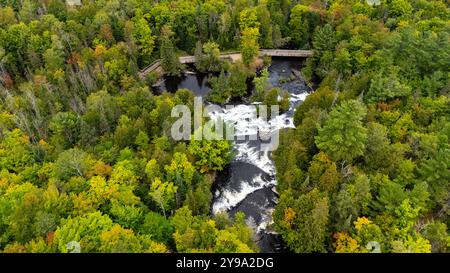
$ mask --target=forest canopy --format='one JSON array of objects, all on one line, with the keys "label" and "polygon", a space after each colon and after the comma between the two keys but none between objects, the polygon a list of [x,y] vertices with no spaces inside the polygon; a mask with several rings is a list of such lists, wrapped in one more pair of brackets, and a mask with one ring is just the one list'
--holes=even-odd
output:
[{"label": "forest canopy", "polygon": [[[260,48],[309,49],[315,54],[306,61],[300,74],[317,88],[295,111],[295,129],[283,131],[280,146],[274,153],[279,200],[274,212],[272,229],[280,234],[290,250],[296,252],[371,252],[371,242],[378,242],[382,252],[449,252],[450,245],[450,5],[446,0],[387,0],[373,1],[351,0],[163,0],[159,1],[135,0],[82,0],[80,5],[70,5],[62,0],[0,0],[0,252],[68,252],[67,243],[80,242],[82,252],[258,252],[251,230],[241,212],[232,217],[225,213],[211,215],[212,186],[217,175],[233,157],[229,141],[174,141],[170,136],[172,107],[180,103],[193,108],[194,93],[186,89],[158,94],[150,89],[159,75],[149,74],[143,79],[139,72],[158,58],[167,75],[179,75],[184,68],[177,57],[191,54],[199,58],[195,68],[206,73],[217,73],[211,80],[210,100],[219,103],[246,96],[247,78],[255,78],[256,99],[268,102],[287,95],[276,89],[267,90],[264,70],[257,75],[255,58]],[[220,60],[219,53],[233,51],[242,52],[242,62],[233,64]]]}]

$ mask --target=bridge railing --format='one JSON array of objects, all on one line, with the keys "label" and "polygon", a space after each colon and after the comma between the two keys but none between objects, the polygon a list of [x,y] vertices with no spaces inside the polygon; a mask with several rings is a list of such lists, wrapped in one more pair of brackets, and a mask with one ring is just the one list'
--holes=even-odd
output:
[{"label": "bridge railing", "polygon": [[[146,74],[150,72],[152,72],[148,70],[153,70],[157,69],[160,65],[160,61],[162,60],[158,59],[156,60],[142,69],[140,72],[141,75]],[[156,67],[152,69],[153,66],[154,66]]]},{"label": "bridge railing", "polygon": [[[274,49],[260,49],[259,52],[260,55],[276,56],[285,57],[309,57],[313,55],[313,51],[309,50],[296,50]],[[139,72],[140,76],[143,78],[147,74],[159,68],[161,64],[161,60],[157,59],[152,63],[147,66]],[[185,63],[192,63],[196,61],[194,56],[180,56],[179,58],[180,62]],[[241,51],[231,51],[233,52],[228,52],[220,54],[220,58],[223,59],[227,58],[231,58],[232,55],[241,54]]]}]

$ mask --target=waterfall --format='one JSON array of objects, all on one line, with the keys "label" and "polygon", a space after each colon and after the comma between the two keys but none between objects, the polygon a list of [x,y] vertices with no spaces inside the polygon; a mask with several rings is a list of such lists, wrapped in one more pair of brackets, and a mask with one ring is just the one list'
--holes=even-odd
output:
[{"label": "waterfall", "polygon": [[208,112],[212,120],[222,120],[234,126],[236,136],[246,140],[233,140],[233,148],[235,155],[229,167],[229,175],[224,182],[217,186],[213,193],[212,213],[215,214],[221,211],[226,211],[232,214],[238,211],[242,211],[246,214],[248,223],[255,228],[255,232],[261,236],[268,233],[267,227],[272,221],[272,213],[276,204],[277,194],[275,190],[276,182],[275,167],[269,151],[260,149],[261,141],[254,138],[260,132],[273,134],[284,128],[295,128],[293,121],[293,114],[297,105],[303,101],[309,93],[305,92],[303,87],[295,90],[290,90],[290,109],[284,113],[267,120],[257,117],[255,104],[241,104],[229,109],[222,107],[220,111]]}]

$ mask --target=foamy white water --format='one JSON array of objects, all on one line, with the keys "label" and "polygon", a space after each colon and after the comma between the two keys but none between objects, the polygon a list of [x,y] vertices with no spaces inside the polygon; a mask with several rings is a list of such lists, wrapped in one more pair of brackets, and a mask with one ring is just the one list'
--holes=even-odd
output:
[{"label": "foamy white water", "polygon": [[235,136],[242,138],[246,136],[255,136],[255,140],[258,133],[263,133],[268,134],[284,128],[293,126],[292,118],[287,116],[286,114],[278,115],[274,118],[268,121],[262,118],[257,116],[257,104],[253,104],[249,105],[238,105],[228,109],[216,109],[208,114],[213,121],[221,120],[233,126],[235,130]]},{"label": "foamy white water", "polygon": [[290,94],[290,100],[291,104],[293,102],[295,103],[300,101],[304,101],[309,94],[309,93],[304,92],[306,93],[294,94]]},{"label": "foamy white water", "polygon": [[[219,199],[214,203],[212,208],[214,214],[224,210],[228,210],[235,206],[243,200],[251,193],[257,190],[270,185],[275,185],[276,181],[273,179],[266,181],[263,179],[261,174],[256,176],[250,181],[242,181],[241,185],[239,190],[232,189],[228,187],[223,190]],[[221,194],[219,193],[216,192],[216,194]]]},{"label": "foamy white water", "polygon": [[252,164],[256,166],[266,173],[270,175],[275,175],[275,168],[272,160],[270,159],[268,151],[260,151],[258,147],[251,147],[247,141],[243,143],[235,143],[235,149],[237,153],[234,160],[237,161],[241,161],[246,162]]},{"label": "foamy white water", "polygon": [[[304,100],[310,94],[306,93],[300,94],[290,94],[290,108],[288,112],[290,116],[286,113],[275,117],[267,121],[257,116],[256,107],[256,103],[252,105],[238,105],[228,109],[220,108],[217,107],[208,114],[213,121],[222,120],[234,126],[235,130],[235,134],[238,138],[248,136],[258,136],[258,134],[273,134],[284,128],[295,128],[293,121],[292,113],[299,102]],[[251,146],[249,141],[244,142],[238,142],[234,144],[234,149],[236,153],[234,160],[249,163],[257,167],[273,178],[269,180],[264,180],[261,175],[254,177],[252,181],[241,181],[239,189],[233,189],[227,186],[215,194],[217,198],[212,207],[213,213],[225,210],[226,211],[234,207],[246,198],[250,194],[265,187],[272,187],[276,185],[275,174],[275,167],[268,151],[260,151],[260,147]],[[272,210],[264,209],[265,213],[262,215],[263,219],[257,227],[258,232],[265,229],[272,220]]]}]

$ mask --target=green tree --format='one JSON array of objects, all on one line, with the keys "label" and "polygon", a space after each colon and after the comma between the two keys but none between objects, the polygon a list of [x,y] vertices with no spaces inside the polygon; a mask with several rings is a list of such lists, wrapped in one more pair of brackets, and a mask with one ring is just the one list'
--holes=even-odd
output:
[{"label": "green tree", "polygon": [[139,239],[135,236],[132,230],[122,228],[121,226],[116,224],[110,230],[104,231],[100,234],[101,244],[99,248],[99,252],[119,253],[130,252],[141,252],[142,250]]},{"label": "green tree", "polygon": [[200,181],[197,182],[195,187],[196,188],[192,187],[188,190],[184,204],[187,205],[194,215],[207,215],[210,211],[210,206],[212,199],[212,195],[211,188],[213,181],[213,177],[209,175],[205,175],[200,178]]},{"label": "green tree", "polygon": [[309,185],[309,180],[303,170],[309,162],[305,146],[298,140],[294,130],[290,130],[287,132],[282,132],[280,138],[280,145],[274,152],[274,158],[277,174],[277,191],[281,193],[288,189],[292,190],[294,195],[306,192],[307,188]]},{"label": "green tree", "polygon": [[238,239],[236,235],[232,233],[227,230],[220,230],[217,235],[217,240],[216,244],[214,248],[214,252],[219,253],[249,253],[253,252],[251,248],[247,245],[243,243]]},{"label": "green tree", "polygon": [[173,154],[173,158],[170,164],[165,166],[166,176],[167,181],[173,181],[175,186],[177,187],[177,191],[176,196],[177,196],[176,201],[178,207],[183,201],[187,191],[192,190],[193,186],[193,181],[196,171],[194,167],[188,159],[186,154],[177,152]]},{"label": "green tree", "polygon": [[215,221],[199,216],[192,216],[192,212],[185,206],[177,210],[172,220],[175,230],[173,236],[175,240],[176,246],[178,252],[246,252],[253,252],[256,246],[251,242],[252,230],[246,226],[243,215],[238,213],[236,217],[235,223],[231,223],[218,229]]},{"label": "green tree", "polygon": [[166,215],[166,211],[170,211],[173,205],[174,200],[176,191],[177,191],[177,187],[171,182],[162,182],[159,178],[155,178],[152,182],[149,193],[152,198],[160,207],[165,217]]},{"label": "green tree", "polygon": [[324,152],[320,152],[313,157],[313,158],[308,169],[308,172],[311,184],[317,187],[319,190],[331,193],[335,192],[341,179],[339,172],[338,174],[336,163],[331,160]]},{"label": "green tree", "polygon": [[22,170],[29,164],[33,163],[34,159],[32,153],[31,145],[28,137],[22,133],[19,129],[14,129],[14,130],[7,132],[0,144],[0,168],[3,170],[18,171]]},{"label": "green tree", "polygon": [[169,75],[179,75],[182,70],[182,66],[176,53],[176,50],[172,40],[173,33],[169,25],[165,25],[161,31],[160,46],[160,51],[161,65],[165,72]]},{"label": "green tree", "polygon": [[158,177],[162,177],[162,174],[160,166],[156,160],[157,159],[150,159],[146,165],[145,169],[145,173],[146,173],[148,179],[151,181]]},{"label": "green tree", "polygon": [[196,45],[201,47],[196,50],[196,63],[195,65],[198,70],[202,72],[217,72],[221,70],[221,66],[220,51],[218,44],[214,42],[207,42],[202,47],[201,43]]},{"label": "green tree", "polygon": [[260,35],[259,30],[258,28],[252,27],[248,27],[246,28],[245,28],[241,31],[240,46],[242,57],[243,62],[248,65],[252,62],[253,62],[254,58],[258,56],[259,47],[258,40]]},{"label": "green tree", "polygon": [[398,79],[398,74],[394,71],[390,70],[389,75],[385,76],[381,73],[375,75],[371,82],[369,90],[364,98],[368,102],[370,103],[382,101],[388,101],[397,98],[402,98],[407,96],[411,94],[411,87],[404,83]]},{"label": "green tree", "polygon": [[260,75],[254,78],[253,82],[255,86],[255,94],[253,94],[253,97],[255,101],[262,101],[264,97],[264,95],[269,86],[270,86],[269,75],[267,68],[266,68],[261,71]]},{"label": "green tree", "polygon": [[269,90],[268,90],[265,95],[264,97],[263,104],[269,106],[278,105],[279,88],[273,88]]},{"label": "green tree", "polygon": [[9,6],[5,6],[0,8],[0,27],[6,28],[8,26],[16,23],[17,22],[13,8]]},{"label": "green tree", "polygon": [[80,128],[80,119],[72,112],[60,112],[53,116],[50,122],[49,127],[52,133],[51,141],[54,146],[59,147],[63,149],[68,148],[72,146],[79,140]]},{"label": "green tree", "polygon": [[258,20],[257,11],[256,9],[252,8],[244,8],[239,14],[239,26],[241,30],[243,30],[247,28],[259,28],[260,24]]},{"label": "green tree", "polygon": [[[260,38],[260,45],[264,48],[273,48],[274,46],[274,39],[277,44],[281,38],[280,36],[276,37],[275,32],[274,34],[274,29],[270,12],[267,8],[267,5],[264,3],[260,3],[256,8],[257,17],[260,24],[259,28],[260,30],[261,37]],[[279,49],[280,47],[278,43]]]},{"label": "green tree", "polygon": [[392,0],[390,1],[389,2],[389,11],[391,15],[396,16],[401,16],[410,14],[412,12],[413,8],[410,2],[403,0]]},{"label": "green tree", "polygon": [[100,236],[101,240],[101,245],[99,249],[100,252],[117,253],[141,252],[158,253],[163,253],[167,252],[166,246],[160,243],[157,243],[151,240],[149,236],[135,235],[133,230],[127,229],[122,228],[121,226],[116,224],[109,230],[102,232]]},{"label": "green tree", "polygon": [[376,170],[382,170],[383,168],[387,168],[393,164],[392,159],[392,150],[387,134],[387,129],[383,125],[373,122],[375,123],[369,123],[368,126],[366,148],[366,152],[364,158],[367,164],[368,168]]},{"label": "green tree", "polygon": [[172,235],[174,231],[174,228],[171,222],[160,214],[151,211],[146,214],[142,224],[140,225],[138,230],[143,234],[150,235],[152,239],[158,242],[164,243],[164,244],[169,246],[173,244],[173,239]]},{"label": "green tree", "polygon": [[331,69],[331,65],[333,60],[334,54],[333,52],[336,46],[337,42],[336,36],[335,32],[330,24],[326,24],[325,26],[319,28],[314,34],[312,41],[314,52],[313,60],[319,63],[318,67],[316,68],[316,72],[319,76],[323,78],[328,75]]},{"label": "green tree", "polygon": [[95,139],[103,134],[111,132],[117,123],[119,116],[119,108],[116,101],[109,93],[104,90],[89,94],[86,103],[86,112],[82,118],[84,122],[82,122],[81,135],[82,141],[86,143],[96,142],[92,140],[93,137],[95,141]]},{"label": "green tree", "polygon": [[143,220],[144,214],[144,209],[141,207],[133,205],[125,205],[113,199],[109,214],[113,221],[117,223],[126,228],[130,228],[134,230],[137,230]]},{"label": "green tree", "polygon": [[148,149],[149,145],[149,141],[150,139],[148,135],[144,131],[140,130],[135,139],[134,145],[135,144],[138,148],[138,149],[142,151],[146,151]]},{"label": "green tree", "polygon": [[327,87],[323,87],[318,89],[314,92],[306,97],[304,102],[298,106],[294,114],[294,123],[296,126],[300,125],[308,112],[313,109],[319,109],[326,110],[330,109],[336,99],[336,95],[331,89]]},{"label": "green tree", "polygon": [[329,211],[328,198],[319,193],[318,189],[314,189],[308,193],[297,198],[293,198],[292,191],[288,190],[281,194],[279,201],[274,213],[275,228],[281,235],[289,247],[291,249],[297,253],[308,252],[321,252],[325,251],[324,243],[327,233],[328,215]]},{"label": "green tree", "polygon": [[144,63],[148,63],[149,62],[144,60],[150,58],[151,55],[155,46],[155,42],[156,36],[152,35],[151,29],[148,23],[143,16],[141,11],[137,9],[136,15],[133,19],[134,23],[132,34],[135,40],[139,50],[141,58]]},{"label": "green tree", "polygon": [[210,82],[212,91],[208,94],[208,100],[212,101],[211,102],[223,104],[223,103],[228,102],[227,101],[231,95],[232,91],[232,89],[229,83],[229,77],[224,74],[226,73],[222,70],[218,77],[212,77],[209,82]]},{"label": "green tree", "polygon": [[366,114],[365,106],[360,102],[356,100],[351,100],[343,102],[332,110],[329,117],[324,124],[319,130],[319,134],[316,138],[316,144],[318,148],[324,151],[337,161],[344,161],[348,163],[351,163],[355,157],[363,155],[367,136],[367,130],[363,125],[362,121]]},{"label": "green tree", "polygon": [[278,95],[281,97],[279,101],[279,106],[281,111],[285,112],[289,110],[290,108],[290,96],[289,92],[285,90],[281,90],[280,94]]},{"label": "green tree", "polygon": [[423,236],[430,241],[432,248],[432,252],[435,253],[446,253],[449,247],[450,240],[450,236],[447,231],[447,227],[444,223],[437,221],[430,223],[426,225],[422,232]]},{"label": "green tree", "polygon": [[308,22],[305,18],[307,13],[309,12],[309,8],[306,6],[301,4],[297,4],[291,11],[289,25],[291,32],[290,36],[291,36],[294,42],[298,46],[304,46],[307,41],[308,30],[309,28]]},{"label": "green tree", "polygon": [[[44,52],[43,56],[46,69],[51,73],[53,73],[59,70],[62,71],[64,70],[65,56],[62,43],[57,35],[52,35],[51,38],[52,42],[52,46]],[[56,76],[53,74],[53,78],[54,77]]]},{"label": "green tree", "polygon": [[431,246],[429,241],[421,236],[413,227],[414,223],[417,218],[419,214],[419,208],[413,208],[408,198],[401,202],[401,204],[395,208],[393,225],[389,228],[388,235],[391,242],[392,251],[399,253],[431,253]]},{"label": "green tree", "polygon": [[319,22],[319,17],[317,13],[306,6],[301,4],[296,4],[291,10],[288,24],[290,31],[290,36],[293,42],[297,47],[302,48],[308,48],[310,45],[311,35],[314,31]]},{"label": "green tree", "polygon": [[66,180],[73,176],[79,176],[84,177],[91,168],[94,162],[90,155],[83,151],[77,148],[74,148],[61,152],[55,162],[54,169],[56,177],[63,180]]},{"label": "green tree", "polygon": [[372,199],[371,192],[370,181],[367,176],[363,175],[359,175],[351,182],[343,185],[343,186],[337,195],[335,199],[335,205],[332,209],[332,214],[338,230],[349,230],[353,221],[355,221],[358,216],[366,214],[369,210],[369,206]]},{"label": "green tree", "polygon": [[119,119],[119,121],[114,133],[114,136],[115,144],[121,149],[132,146],[134,143],[137,136],[139,132],[139,128],[136,128],[135,124],[131,119],[124,115],[122,115]]},{"label": "green tree", "polygon": [[68,197],[64,194],[60,194],[56,187],[52,185],[45,190],[37,187],[28,182],[18,185],[11,185],[10,190],[0,197],[0,203],[3,207],[0,211],[0,219],[1,217],[0,227],[3,231],[0,241],[3,243],[10,241],[16,241],[20,243],[26,243],[34,238],[43,237],[54,231],[58,225],[61,218],[67,216],[70,206]]},{"label": "green tree", "polygon": [[450,178],[450,149],[443,145],[443,147],[438,148],[434,156],[424,161],[422,165],[419,167],[419,171],[421,178],[425,181],[427,181],[433,194],[433,199],[435,199],[437,203],[441,203],[449,199],[449,184],[448,182]]},{"label": "green tree", "polygon": [[81,253],[98,252],[101,245],[101,235],[103,231],[107,231],[113,227],[113,223],[111,219],[97,211],[95,212],[73,218],[69,218],[62,221],[61,225],[55,232],[53,243],[56,247],[58,252],[66,253],[69,251],[67,244],[73,241],[79,242]]},{"label": "green tree", "polygon": [[194,165],[198,168],[201,173],[212,171],[222,170],[226,164],[228,164],[231,158],[231,149],[229,141],[225,140],[196,140],[192,138],[190,142],[188,147],[189,151],[196,159]]},{"label": "green tree", "polygon": [[231,93],[232,97],[241,97],[247,94],[247,78],[248,72],[246,68],[242,63],[239,62],[232,65],[229,71],[229,77],[228,79],[229,89],[231,89]]},{"label": "green tree", "polygon": [[65,2],[62,0],[51,0],[48,6],[48,11],[51,15],[52,14],[61,21],[65,21],[67,18],[67,10]]}]

